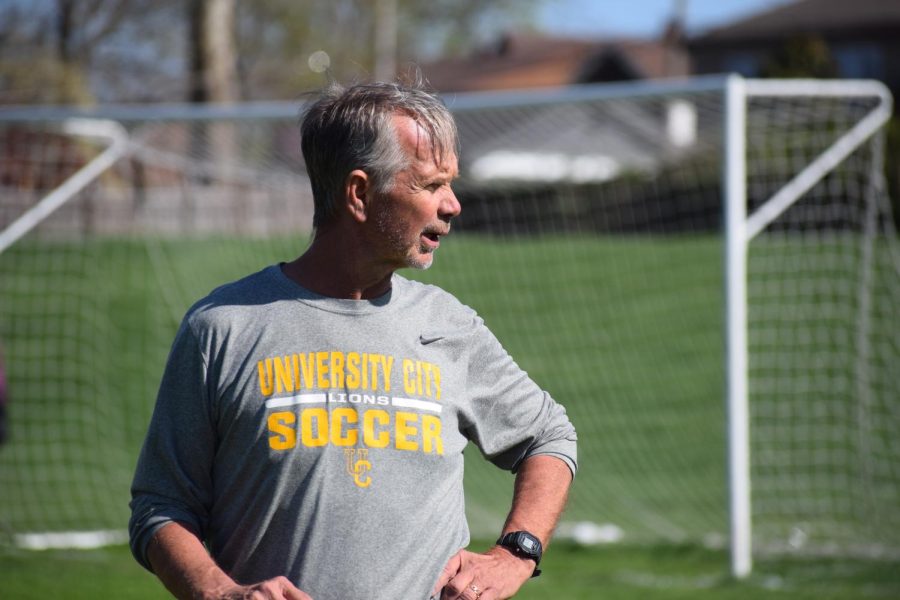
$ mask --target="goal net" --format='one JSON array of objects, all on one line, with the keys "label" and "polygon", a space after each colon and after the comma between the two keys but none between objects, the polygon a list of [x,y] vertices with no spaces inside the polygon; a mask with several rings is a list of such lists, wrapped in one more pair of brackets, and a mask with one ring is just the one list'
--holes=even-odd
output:
[{"label": "goal net", "polygon": [[[727,390],[735,375],[729,375],[725,243],[730,234],[723,210],[734,188],[747,193],[738,235],[746,255],[744,338],[749,466],[747,473],[754,551],[883,555],[900,554],[900,432],[898,379],[890,372],[900,358],[897,306],[900,301],[900,255],[882,175],[881,122],[862,134],[856,126],[885,108],[886,97],[844,81],[826,93],[747,86],[741,182],[727,184],[726,81],[716,78],[675,84],[595,86],[548,92],[460,95],[446,98],[459,123],[462,147],[459,195],[464,209],[430,271],[403,274],[440,285],[477,310],[523,368],[566,407],[579,432],[579,472],[559,534],[587,542],[694,542],[725,546],[729,540]],[[271,104],[212,108],[109,108],[90,116],[33,110],[0,113],[0,341],[9,382],[9,441],[0,451],[0,528],[8,542],[32,547],[120,540],[128,515],[128,488],[170,343],[185,309],[215,286],[303,252],[311,232],[312,201],[299,150],[296,105]],[[469,448],[466,469],[467,507],[474,537],[492,538],[501,527],[511,495],[511,476],[491,467]]]},{"label": "goal net", "polygon": [[900,506],[900,380],[896,375],[899,356],[900,254],[883,176],[884,146],[879,129],[891,111],[890,98],[871,86],[820,82],[747,82],[746,130],[747,200],[747,309],[748,313],[750,469],[754,546],[759,550],[897,556],[899,516],[891,507]]}]

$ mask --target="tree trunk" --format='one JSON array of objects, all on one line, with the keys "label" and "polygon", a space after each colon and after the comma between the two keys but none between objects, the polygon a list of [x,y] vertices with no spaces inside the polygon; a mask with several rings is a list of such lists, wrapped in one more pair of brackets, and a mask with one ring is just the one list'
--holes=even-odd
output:
[{"label": "tree trunk", "polygon": [[237,100],[236,85],[237,78],[236,55],[234,40],[235,18],[235,0],[190,0],[189,11],[190,83],[190,101],[195,102],[206,102],[227,103]]},{"label": "tree trunk", "polygon": [[88,104],[92,102],[92,98],[85,81],[82,68],[75,51],[73,36],[76,28],[75,19],[75,0],[57,0],[56,42],[57,56],[59,63],[59,96],[56,101],[65,104]]},{"label": "tree trunk", "polygon": [[[190,93],[190,102],[227,104],[237,100],[237,77],[235,43],[235,0],[189,0]],[[247,218],[243,204],[237,194],[231,194],[234,169],[239,155],[235,125],[224,121],[207,124],[199,123],[193,125],[191,139],[191,156],[209,164],[211,168],[206,170],[203,183],[220,186],[231,208],[229,212],[234,230],[240,231]],[[223,215],[214,211],[206,211],[199,205],[194,216],[198,219],[219,218]]]},{"label": "tree trunk", "polygon": [[383,81],[392,81],[396,75],[397,27],[397,0],[376,0],[374,26],[374,48],[375,60],[374,75],[376,80]]}]

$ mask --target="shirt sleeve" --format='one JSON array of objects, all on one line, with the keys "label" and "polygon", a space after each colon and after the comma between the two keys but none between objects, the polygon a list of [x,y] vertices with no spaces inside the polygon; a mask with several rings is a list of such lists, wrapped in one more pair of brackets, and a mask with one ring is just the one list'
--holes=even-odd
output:
[{"label": "shirt sleeve", "polygon": [[138,562],[151,571],[146,555],[147,545],[155,532],[165,524],[178,521],[204,536],[212,497],[212,464],[215,447],[215,430],[207,384],[207,365],[196,336],[185,318],[175,338],[164,372],[153,414],[137,465],[131,489],[129,532],[131,550]]},{"label": "shirt sleeve", "polygon": [[478,447],[487,459],[502,468],[515,472],[523,460],[536,455],[552,455],[562,460],[568,465],[574,476],[577,470],[577,435],[564,407],[543,390],[515,362],[485,325],[480,317],[475,316],[472,324],[467,386],[468,404],[464,415],[464,432]]}]

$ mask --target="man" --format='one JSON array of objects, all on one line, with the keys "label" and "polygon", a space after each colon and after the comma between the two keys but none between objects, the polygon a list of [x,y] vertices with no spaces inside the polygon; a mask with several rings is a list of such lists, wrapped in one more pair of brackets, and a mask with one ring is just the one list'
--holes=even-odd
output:
[{"label": "man", "polygon": [[[521,371],[473,311],[436,287],[413,282],[394,273],[402,267],[428,268],[460,205],[450,186],[457,173],[457,135],[453,119],[438,99],[417,85],[374,84],[328,88],[306,112],[302,126],[302,149],[313,188],[316,232],[309,248],[299,257],[218,289],[189,310],[176,337],[132,486],[131,544],[136,557],[178,597],[343,600],[388,598],[492,600],[511,597],[534,572],[562,509],[575,468],[575,433],[563,409]],[[463,490],[463,449],[470,440],[495,464],[517,472],[513,505],[497,545],[483,554],[469,552]]]}]

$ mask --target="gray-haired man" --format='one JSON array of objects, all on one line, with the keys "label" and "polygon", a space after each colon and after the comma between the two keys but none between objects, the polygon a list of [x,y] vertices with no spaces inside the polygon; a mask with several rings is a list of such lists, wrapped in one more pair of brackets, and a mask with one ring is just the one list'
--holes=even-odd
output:
[{"label": "gray-haired man", "polygon": [[[416,85],[368,84],[344,89],[333,85],[305,112],[301,145],[314,192],[316,233],[310,247],[299,257],[217,289],[189,310],[174,342],[132,488],[131,543],[137,560],[155,572],[174,595],[186,598],[270,598],[336,600],[387,598],[491,600],[510,597],[532,576],[563,507],[576,465],[575,432],[563,409],[522,372],[474,312],[439,288],[410,281],[394,273],[402,267],[428,268],[460,205],[450,185],[458,173],[456,128],[450,113],[435,96]],[[463,493],[463,449],[471,440],[491,462],[517,473],[513,504],[498,544],[483,554],[469,552]]]}]

